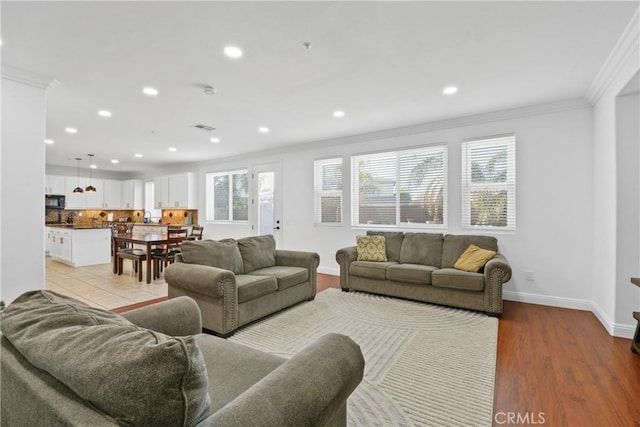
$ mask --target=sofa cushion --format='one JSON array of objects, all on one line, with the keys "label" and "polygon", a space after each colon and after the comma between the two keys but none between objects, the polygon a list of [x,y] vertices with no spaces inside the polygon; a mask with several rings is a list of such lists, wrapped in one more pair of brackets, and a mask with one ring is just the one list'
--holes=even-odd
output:
[{"label": "sofa cushion", "polygon": [[400,255],[400,263],[417,264],[440,267],[441,262],[443,239],[443,235],[438,233],[405,233],[404,239],[402,245]]},{"label": "sofa cushion", "polygon": [[386,278],[386,269],[391,265],[397,265],[397,263],[388,261],[386,262],[357,261],[352,261],[349,267],[349,273],[352,275],[361,277],[374,279],[385,280]]},{"label": "sofa cushion", "polygon": [[498,248],[497,239],[492,236],[466,235],[452,235],[448,234],[444,236],[442,252],[442,268],[454,268],[456,262],[464,251],[472,244],[484,249],[498,252]]},{"label": "sofa cushion", "polygon": [[431,284],[431,273],[439,268],[435,267],[417,264],[399,264],[397,265],[392,265],[387,268],[386,274],[387,279],[396,281],[428,285]]},{"label": "sofa cushion", "polygon": [[185,263],[206,265],[231,271],[236,274],[243,273],[243,260],[238,246],[238,242],[233,239],[226,239],[221,241],[209,240],[204,240],[184,241],[181,246],[181,253],[182,259]]},{"label": "sofa cushion", "polygon": [[454,266],[457,269],[469,272],[477,272],[491,259],[496,255],[495,251],[486,250],[471,244],[461,255],[456,262]]},{"label": "sofa cushion", "polygon": [[400,262],[400,253],[402,244],[404,237],[404,233],[400,232],[371,231],[367,231],[367,235],[379,235],[385,237],[385,241],[387,260],[390,261]]},{"label": "sofa cushion", "polygon": [[278,287],[277,278],[270,276],[265,276],[246,274],[239,275],[236,275],[236,283],[238,290],[238,303],[243,303],[277,291]]},{"label": "sofa cushion", "polygon": [[258,269],[274,266],[276,265],[275,259],[276,247],[275,238],[271,235],[267,235],[263,236],[255,236],[243,238],[238,240],[238,245],[242,258],[244,266],[244,272],[249,273]]},{"label": "sofa cushion", "polygon": [[453,268],[443,268],[433,272],[431,276],[432,285],[438,287],[455,289],[473,291],[484,291],[484,275],[479,273],[466,272]]},{"label": "sofa cushion", "polygon": [[278,290],[283,290],[304,282],[309,281],[309,270],[305,268],[289,266],[274,266],[256,270],[248,274],[254,275],[271,276],[276,278],[278,286]]},{"label": "sofa cushion", "polygon": [[358,261],[363,261],[382,262],[387,261],[385,240],[384,236],[357,236],[357,244],[356,248],[357,258]]},{"label": "sofa cushion", "polygon": [[207,390],[207,375],[203,357],[193,337],[172,337],[136,326],[120,316],[100,309],[90,307],[79,301],[48,291],[32,291],[19,296],[2,314],[1,332],[31,364],[50,374],[87,402],[120,425],[195,425],[207,417],[210,411],[210,400]]}]

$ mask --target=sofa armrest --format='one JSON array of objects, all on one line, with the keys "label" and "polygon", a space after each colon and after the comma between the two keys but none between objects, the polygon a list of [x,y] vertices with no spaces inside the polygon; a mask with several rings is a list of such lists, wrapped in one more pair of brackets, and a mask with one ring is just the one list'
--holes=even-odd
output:
[{"label": "sofa armrest", "polygon": [[303,426],[320,426],[329,424],[338,417],[337,411],[344,411],[346,400],[362,380],[365,362],[359,346],[347,336],[333,333],[323,336],[294,356],[207,419],[199,425],[204,426],[224,425],[226,427],[241,427],[258,424],[262,427]]},{"label": "sofa armrest", "polygon": [[485,280],[490,281],[492,280],[492,276],[496,275],[500,283],[503,284],[510,280],[512,272],[511,268],[506,258],[502,254],[498,253],[489,261],[487,263],[484,268],[484,272]]},{"label": "sofa armrest", "polygon": [[317,253],[309,252],[286,250],[276,250],[276,254],[275,258],[277,266],[291,266],[305,268],[309,269],[310,272],[316,272],[319,264],[319,256]]},{"label": "sofa armrest", "polygon": [[340,284],[342,289],[347,290],[349,289],[349,267],[352,262],[357,260],[357,253],[356,246],[339,249],[336,253],[336,260],[340,267]]},{"label": "sofa armrest", "polygon": [[235,275],[232,271],[209,266],[196,264],[178,263],[174,263],[166,267],[164,273],[165,281],[171,286],[178,287],[198,294],[216,298],[223,298],[229,286],[236,289],[236,280]]},{"label": "sofa armrest", "polygon": [[186,297],[181,297],[151,305],[123,313],[121,315],[138,326],[172,336],[186,336],[200,333],[202,330],[200,309],[193,299]]}]

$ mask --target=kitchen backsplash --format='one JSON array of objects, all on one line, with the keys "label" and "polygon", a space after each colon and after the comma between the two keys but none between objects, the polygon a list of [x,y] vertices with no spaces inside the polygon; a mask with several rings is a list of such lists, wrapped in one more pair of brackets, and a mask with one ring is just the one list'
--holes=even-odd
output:
[{"label": "kitchen backsplash", "polygon": [[[144,222],[145,211],[141,210],[62,210],[60,219],[62,223],[73,223],[79,226],[100,225],[104,222],[109,221]],[[163,210],[161,220],[162,223],[174,225],[185,225],[198,224],[198,210],[179,210]],[[45,223],[54,223],[58,221],[58,211],[52,210],[46,213]],[[154,222],[159,219],[153,218]]]}]

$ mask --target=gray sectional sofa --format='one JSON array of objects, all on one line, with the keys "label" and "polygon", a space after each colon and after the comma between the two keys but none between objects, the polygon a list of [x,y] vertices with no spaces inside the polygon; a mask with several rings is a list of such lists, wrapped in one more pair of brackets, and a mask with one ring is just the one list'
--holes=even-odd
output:
[{"label": "gray sectional sofa", "polygon": [[238,240],[228,239],[218,241],[208,240],[184,242],[175,263],[167,267],[164,274],[168,287],[168,298],[188,296],[194,299],[199,306],[202,313],[203,328],[215,334],[224,337],[230,336],[239,327],[300,302],[314,299],[316,292],[316,276],[319,259],[318,253],[282,250],[276,250],[274,237],[270,235],[243,238]]},{"label": "gray sectional sofa", "polygon": [[[489,236],[390,232],[367,231],[367,235],[380,235],[385,237],[387,262],[358,261],[356,246],[339,249],[336,254],[336,260],[340,266],[340,284],[344,291],[355,290],[480,311],[496,316],[503,312],[502,287],[511,277],[511,269],[506,259],[498,250],[497,238]],[[463,271],[455,268],[456,262],[471,244],[497,253],[479,272]]]},{"label": "gray sectional sofa", "polygon": [[34,291],[22,295],[2,312],[1,414],[0,422],[3,427],[44,426],[206,426],[243,427],[253,425],[268,427],[293,426],[346,426],[346,400],[363,378],[364,361],[359,346],[345,335],[327,334],[288,360],[201,332],[200,310],[191,298],[176,298],[119,315],[90,307],[78,301],[47,291]]}]

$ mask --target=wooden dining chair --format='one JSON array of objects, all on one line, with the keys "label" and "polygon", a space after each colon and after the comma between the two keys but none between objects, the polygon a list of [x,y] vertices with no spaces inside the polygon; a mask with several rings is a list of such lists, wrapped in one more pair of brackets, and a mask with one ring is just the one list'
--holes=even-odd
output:
[{"label": "wooden dining chair", "polygon": [[164,268],[169,264],[174,262],[176,254],[180,252],[180,247],[183,241],[187,239],[187,229],[179,228],[181,229],[169,228],[167,236],[167,243],[160,248],[154,251],[151,256],[153,264],[153,279],[159,278]]},{"label": "wooden dining chair", "polygon": [[194,225],[192,228],[190,235],[186,238],[189,240],[202,240],[204,226]]},{"label": "wooden dining chair", "polygon": [[[121,275],[123,270],[123,259],[130,259],[132,262],[133,271],[138,274],[138,281],[142,281],[142,273],[143,269],[142,264],[147,259],[146,250],[135,248],[125,243],[116,243],[114,238],[113,248],[117,263],[115,263],[117,271],[113,271],[120,275]],[[116,225],[112,229],[112,234],[115,238],[116,235],[131,235],[133,231],[133,224],[129,223],[125,223]]]}]

